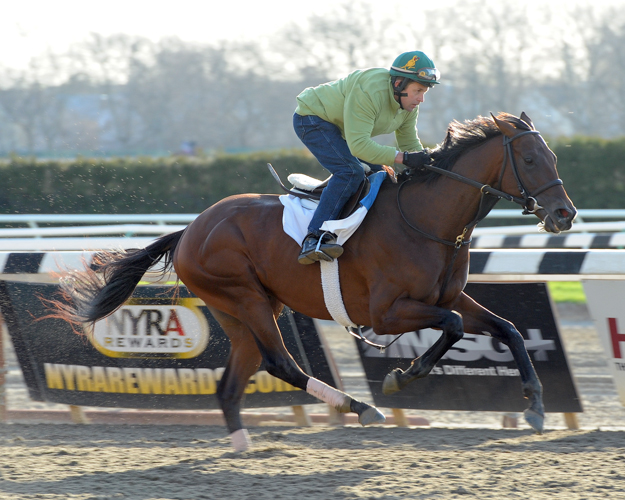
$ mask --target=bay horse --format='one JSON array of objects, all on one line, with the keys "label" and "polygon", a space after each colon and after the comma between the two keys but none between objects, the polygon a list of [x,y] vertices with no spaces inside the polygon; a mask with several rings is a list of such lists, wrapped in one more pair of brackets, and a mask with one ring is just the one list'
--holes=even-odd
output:
[{"label": "bay horse", "polygon": [[[556,157],[524,112],[520,118],[504,113],[450,124],[444,142],[431,151],[433,165],[421,170],[405,169],[394,183],[386,180],[362,225],[344,245],[344,254],[339,258],[341,287],[346,311],[355,324],[372,326],[377,335],[394,335],[426,328],[442,330],[439,340],[405,370],[396,369],[387,375],[382,388],[388,395],[427,375],[444,354],[467,333],[488,335],[508,346],[519,369],[524,397],[530,401],[524,417],[535,432],[542,433],[544,416],[541,385],[520,334],[512,323],[490,312],[463,292],[468,279],[470,238],[474,227],[502,197],[516,202],[540,219],[545,230],[556,233],[570,229],[577,212],[557,175]],[[61,284],[68,301],[56,303],[55,314],[75,325],[91,324],[115,312],[130,296],[145,272],[160,261],[164,270],[174,268],[179,280],[206,304],[232,342],[230,355],[217,394],[235,450],[242,451],[250,446],[249,434],[243,427],[240,414],[241,399],[248,380],[264,361],[268,372],[345,413],[356,412],[362,425],[384,422],[384,415],[376,409],[306,374],[287,351],[276,321],[285,305],[313,318],[332,319],[325,305],[318,263],[305,266],[296,262],[300,246],[282,230],[283,207],[276,194],[240,194],[223,199],[204,211],[186,229],[161,237],[143,249],[108,252],[99,258],[99,269],[77,271]]]}]

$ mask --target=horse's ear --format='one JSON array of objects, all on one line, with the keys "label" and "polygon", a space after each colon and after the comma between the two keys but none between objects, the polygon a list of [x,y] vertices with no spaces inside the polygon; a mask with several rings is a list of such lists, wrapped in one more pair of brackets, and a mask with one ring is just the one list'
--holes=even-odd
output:
[{"label": "horse's ear", "polygon": [[524,112],[522,112],[519,118],[529,125],[532,130],[535,130],[535,128],[529,116]]},{"label": "horse's ear", "polygon": [[517,133],[517,129],[513,125],[506,121],[501,120],[494,116],[491,111],[491,115],[497,126],[502,133],[503,134],[511,139]]}]

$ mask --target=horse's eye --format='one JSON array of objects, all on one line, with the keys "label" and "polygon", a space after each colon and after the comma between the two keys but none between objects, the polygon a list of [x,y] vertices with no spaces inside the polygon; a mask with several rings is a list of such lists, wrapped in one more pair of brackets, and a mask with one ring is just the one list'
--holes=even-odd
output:
[{"label": "horse's eye", "polygon": [[524,160],[526,164],[533,164],[533,158],[529,157],[525,157]]}]

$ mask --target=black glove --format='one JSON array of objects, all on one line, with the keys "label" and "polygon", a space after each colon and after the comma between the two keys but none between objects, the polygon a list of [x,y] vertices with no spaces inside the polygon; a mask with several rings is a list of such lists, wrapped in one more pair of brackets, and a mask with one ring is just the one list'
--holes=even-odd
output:
[{"label": "black glove", "polygon": [[430,154],[425,150],[417,152],[403,152],[403,164],[411,168],[420,168],[424,166],[422,165],[430,164],[432,161]]}]

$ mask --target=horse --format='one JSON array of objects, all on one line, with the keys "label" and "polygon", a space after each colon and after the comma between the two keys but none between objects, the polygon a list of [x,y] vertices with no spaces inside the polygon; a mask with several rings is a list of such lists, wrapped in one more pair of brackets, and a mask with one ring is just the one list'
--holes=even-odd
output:
[{"label": "horse", "polygon": [[[529,401],[524,416],[536,433],[542,433],[544,417],[542,387],[518,329],[510,322],[492,313],[462,292],[468,280],[470,238],[474,227],[502,197],[522,205],[525,214],[535,214],[545,231],[556,233],[570,229],[577,213],[557,174],[556,157],[525,113],[518,117],[504,112],[494,116],[451,122],[443,142],[431,150],[432,164],[419,169],[404,168],[394,183],[385,179],[365,220],[345,244],[340,261],[340,283],[346,312],[355,324],[372,326],[377,335],[395,335],[426,328],[441,330],[441,337],[404,371],[398,368],[386,375],[382,390],[388,395],[427,375],[444,354],[463,337],[463,332],[491,336],[509,348],[520,371],[523,396]],[[143,249],[104,252],[98,259],[97,268],[72,271],[61,283],[65,299],[55,301],[54,314],[75,326],[92,324],[116,311],[131,295],[145,272],[160,263],[165,272],[173,267],[179,280],[204,302],[230,339],[232,351],[216,392],[235,451],[244,451],[252,445],[240,419],[241,400],[248,380],[264,361],[267,372],[314,396],[343,413],[355,412],[362,425],[382,423],[385,416],[376,408],[305,374],[287,351],[276,321],[285,306],[313,318],[332,320],[323,298],[319,263],[303,266],[296,261],[300,246],[283,231],[282,220],[283,206],[276,194],[240,194],[225,198],[202,212],[186,229],[160,237]]]}]

